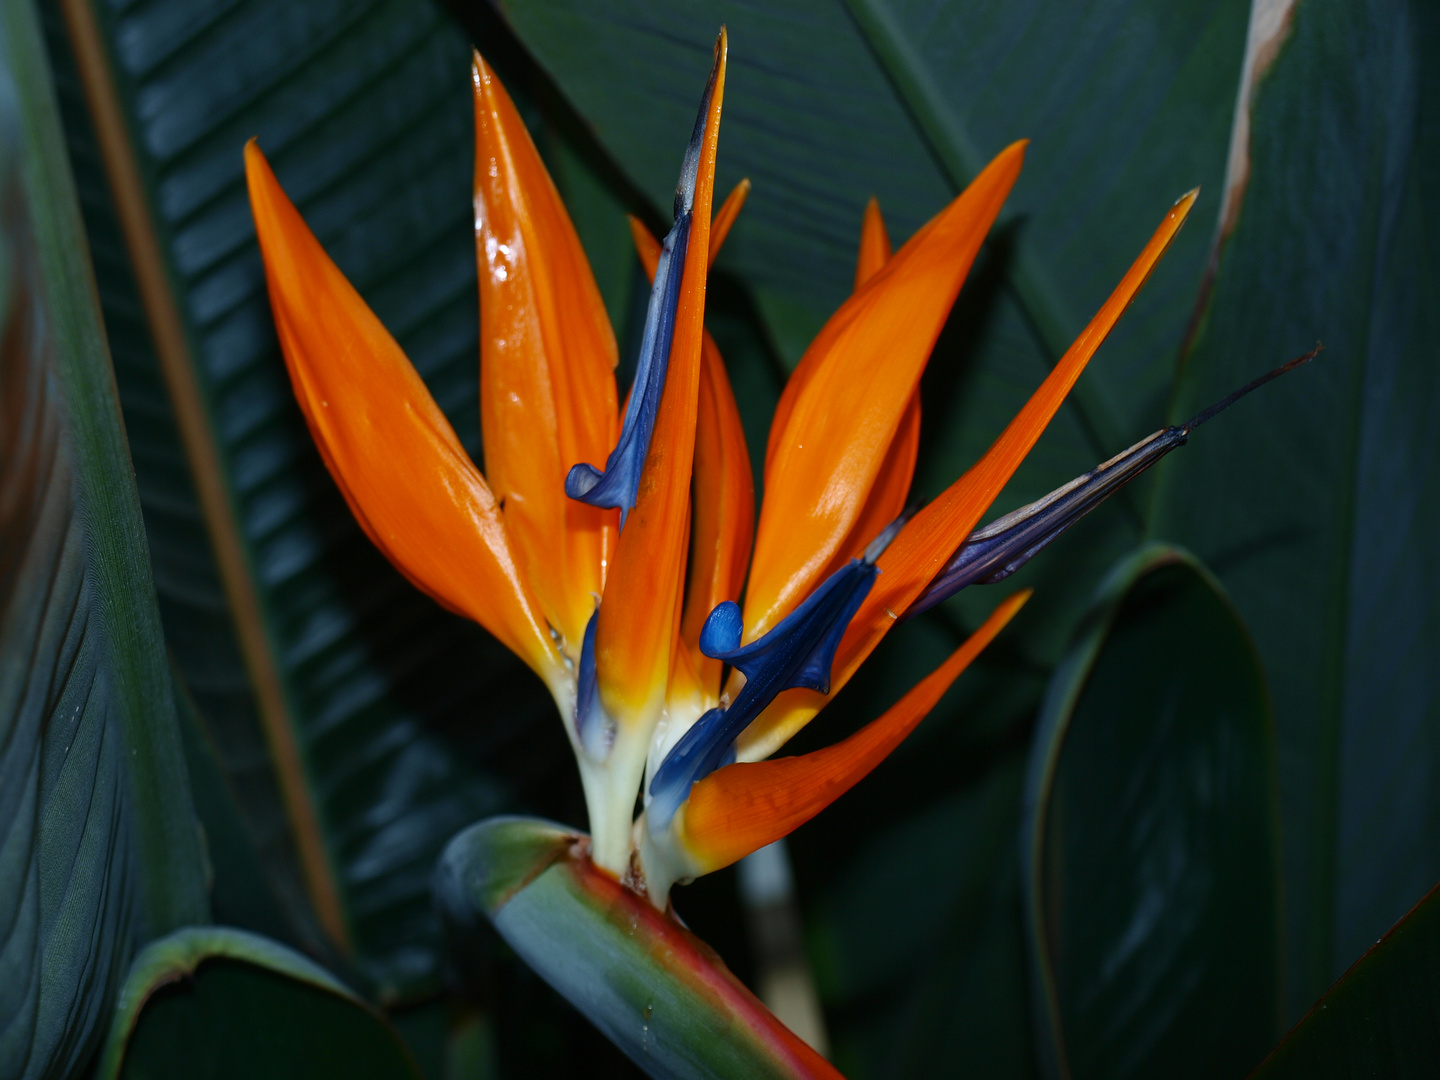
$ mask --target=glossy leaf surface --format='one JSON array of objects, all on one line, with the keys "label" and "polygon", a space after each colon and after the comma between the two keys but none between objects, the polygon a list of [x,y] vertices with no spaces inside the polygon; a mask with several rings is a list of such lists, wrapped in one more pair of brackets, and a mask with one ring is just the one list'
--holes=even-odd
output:
[{"label": "glossy leaf surface", "polygon": [[1194,560],[1173,548],[1144,548],[1114,569],[1080,637],[1054,675],[1041,716],[1027,778],[1025,836],[1030,929],[1036,966],[1036,1027],[1050,1075],[1078,1078],[1157,1075],[1206,1077],[1243,1075],[1265,1054],[1281,1025],[1281,940],[1273,721],[1258,658],[1238,616],[1212,579]]},{"label": "glossy leaf surface", "polygon": [[147,552],[85,240],[38,26],[28,3],[0,5],[0,451],[0,991],[0,1073],[10,1078],[76,1075],[94,1051],[131,953],[149,937],[206,917],[204,866],[175,719]]},{"label": "glossy leaf surface", "polygon": [[1393,2],[1357,6],[1325,1],[1296,5],[1288,38],[1258,89],[1253,114],[1250,178],[1234,233],[1222,249],[1204,323],[1184,368],[1174,415],[1183,417],[1272,363],[1325,343],[1315,363],[1217,421],[1168,464],[1157,500],[1153,533],[1187,545],[1215,569],[1255,636],[1275,700],[1285,845],[1290,1017],[1296,1019],[1339,974],[1440,880],[1440,821],[1434,801],[1440,777],[1440,702],[1434,680],[1440,661],[1440,558],[1432,538],[1440,522],[1440,446],[1434,437],[1440,402],[1440,234],[1429,202],[1440,175],[1440,20],[1432,4]]},{"label": "glossy leaf surface", "polygon": [[392,1027],[370,1006],[315,962],[271,940],[229,927],[186,928],[151,943],[136,957],[123,986],[98,1070],[98,1080],[203,1077],[220,1080],[260,1077],[364,1078],[368,1080],[418,1080],[420,1073]]},{"label": "glossy leaf surface", "polygon": [[1366,953],[1324,995],[1253,1074],[1254,1080],[1287,1080],[1292,1077],[1316,1078],[1389,1077],[1401,1080],[1430,1076],[1440,1055],[1440,903],[1440,890],[1433,890]]},{"label": "glossy leaf surface", "polygon": [[437,897],[460,933],[472,933],[485,917],[519,955],[652,1077],[662,1080],[711,1077],[838,1078],[834,1068],[780,1024],[730,972],[716,954],[678,922],[592,866],[584,851],[589,839],[536,819],[494,818],[463,831],[448,846],[437,872]]}]

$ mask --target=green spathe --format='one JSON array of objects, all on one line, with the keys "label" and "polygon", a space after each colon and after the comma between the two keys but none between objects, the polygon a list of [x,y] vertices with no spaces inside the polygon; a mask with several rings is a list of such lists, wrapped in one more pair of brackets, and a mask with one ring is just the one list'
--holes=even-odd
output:
[{"label": "green spathe", "polygon": [[532,818],[498,817],[473,825],[452,840],[440,862],[436,888],[442,907],[456,924],[471,927],[482,912],[521,957],[631,1058],[657,1080],[692,1078],[837,1078],[839,1073],[788,1030],[732,975],[718,956],[670,915],[657,912],[647,900],[596,869],[587,858],[588,837]]}]

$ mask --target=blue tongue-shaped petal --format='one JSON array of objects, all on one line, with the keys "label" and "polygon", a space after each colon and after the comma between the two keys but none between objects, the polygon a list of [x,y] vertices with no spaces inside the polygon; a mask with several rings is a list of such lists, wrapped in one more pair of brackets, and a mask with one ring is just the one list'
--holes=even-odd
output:
[{"label": "blue tongue-shaped petal", "polygon": [[620,509],[622,530],[629,512],[634,506],[666,380],[691,225],[696,182],[706,122],[718,70],[718,63],[707,85],[683,162],[674,202],[674,224],[663,243],[651,291],[636,372],[617,445],[609,455],[603,472],[587,462],[573,465],[565,479],[566,496],[599,507]]},{"label": "blue tongue-shaped petal", "polygon": [[879,572],[874,563],[903,522],[897,521],[868,548],[863,558],[853,560],[827,578],[800,606],[762,637],[747,645],[740,645],[743,623],[739,606],[729,601],[715,607],[701,631],[700,648],[704,655],[730,663],[746,676],[746,684],[728,708],[711,709],[676,743],[652,778],[647,812],[654,827],[664,829],[689,794],[691,785],[733,759],[735,738],[785,689],[804,687],[828,694],[835,651],[854,615],[870,591]]}]

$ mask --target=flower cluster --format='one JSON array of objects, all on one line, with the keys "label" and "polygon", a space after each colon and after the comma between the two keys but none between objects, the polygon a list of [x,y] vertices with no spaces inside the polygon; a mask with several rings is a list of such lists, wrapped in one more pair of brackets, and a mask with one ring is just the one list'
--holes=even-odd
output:
[{"label": "flower cluster", "polygon": [[482,476],[403,352],[310,233],[253,142],[246,148],[247,176],[277,330],[298,400],[325,462],[367,535],[419,589],[485,627],[537,672],[552,693],[579,763],[590,819],[593,863],[664,905],[672,884],[726,865],[794,830],[858,781],[890,753],[1023,604],[1028,593],[1010,595],[958,650],[881,717],[845,741],[804,756],[770,759],[843,686],[896,622],[974,582],[1000,581],[1130,475],[1106,467],[977,533],[976,526],[1182,225],[1196,193],[1177,202],[1108,301],[985,455],[935,500],[905,515],[920,433],[919,378],[962,283],[1022,167],[1024,142],[1005,148],[962,193],[893,254],[875,202],[865,210],[853,293],[820,331],[786,385],[770,428],[757,521],[752,470],[724,362],[703,326],[707,273],[750,188],[745,182],[712,214],[713,183],[725,82],[724,31],[676,188],[673,228],[661,242],[632,221],[637,250],[653,282],[636,375],[622,415],[617,401],[615,338],[575,229],[508,95],[478,53],[473,68],[476,125],[475,214],[481,321]]}]

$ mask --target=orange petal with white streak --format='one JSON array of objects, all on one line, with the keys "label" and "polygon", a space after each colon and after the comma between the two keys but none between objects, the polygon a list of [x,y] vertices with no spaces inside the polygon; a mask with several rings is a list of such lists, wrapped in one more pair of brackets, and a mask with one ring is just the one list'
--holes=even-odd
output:
[{"label": "orange petal with white streak", "polygon": [[575,656],[603,583],[604,567],[617,536],[618,513],[566,498],[563,485],[571,464],[604,460],[616,441],[618,429],[615,380],[616,345],[603,302],[570,218],[507,92],[479,54],[473,56],[476,146],[474,204],[481,315],[481,410],[486,472],[495,496],[501,500],[511,537],[546,616]]},{"label": "orange petal with white streak", "polygon": [[833,747],[794,757],[725,766],[693,786],[689,799],[677,815],[678,827],[699,871],[709,872],[728,865],[791,832],[811,819],[869,774],[909,735],[956,679],[1021,608],[1031,594],[1027,590],[1007,598],[959,649],[881,717]]},{"label": "orange petal with white streak", "polygon": [[[1042,384],[981,459],[944,492],[911,519],[877,562],[882,572],[837,649],[832,676],[832,694],[840,690],[897,619],[920,594],[974,528],[1049,423],[1089,361],[1150,275],[1193,207],[1198,191],[1191,191],[1176,202],[1115,290]],[[740,760],[756,760],[774,752],[817,713],[828,698],[806,689],[782,693],[739,739]]]},{"label": "orange petal with white streak", "polygon": [[277,330],[296,396],[321,455],[362,527],[380,550],[417,586],[446,607],[478,622],[549,681],[562,665],[512,552],[498,503],[403,351],[324,251],[281,188],[253,139],[245,148],[247,182]]},{"label": "orange petal with white streak", "polygon": [[714,172],[724,88],[726,37],[723,29],[716,47],[714,83],[702,138],[691,225],[665,385],[633,509],[621,534],[602,598],[596,633],[596,667],[604,705],[618,723],[652,723],[658,716],[663,700],[675,638],[671,617],[682,582],[686,556],[687,526],[700,372]]},{"label": "orange petal with white streak", "polygon": [[1020,170],[1026,145],[1020,141],[1000,153],[962,194],[925,226],[835,314],[811,345],[799,366],[813,369],[796,395],[766,468],[766,483],[745,607],[745,640],[753,640],[780,621],[817,585],[859,518],[958,290]]}]

